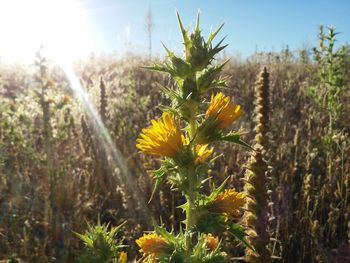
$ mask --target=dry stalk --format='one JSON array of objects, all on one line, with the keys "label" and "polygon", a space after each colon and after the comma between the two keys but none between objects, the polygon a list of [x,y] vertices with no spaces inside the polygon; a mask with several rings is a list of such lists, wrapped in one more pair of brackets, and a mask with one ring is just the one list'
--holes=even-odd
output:
[{"label": "dry stalk", "polygon": [[100,113],[101,119],[104,124],[106,124],[106,123],[107,115],[106,117],[107,109],[107,98],[106,87],[105,82],[102,76],[100,78],[99,90],[100,88]]},{"label": "dry stalk", "polygon": [[269,95],[269,87],[268,80],[269,74],[266,68],[264,68],[260,75],[260,77],[256,83],[256,88],[255,121],[256,125],[255,129],[256,133],[255,142],[255,147],[256,151],[251,157],[246,166],[247,170],[245,174],[245,191],[248,197],[246,203],[245,211],[243,219],[247,228],[248,239],[255,251],[248,248],[246,251],[246,262],[269,262],[271,257],[267,247],[269,243],[269,235],[267,231],[268,220],[267,213],[268,196],[266,186],[266,175],[268,167],[266,162],[263,157],[268,141],[266,134],[268,130]]}]

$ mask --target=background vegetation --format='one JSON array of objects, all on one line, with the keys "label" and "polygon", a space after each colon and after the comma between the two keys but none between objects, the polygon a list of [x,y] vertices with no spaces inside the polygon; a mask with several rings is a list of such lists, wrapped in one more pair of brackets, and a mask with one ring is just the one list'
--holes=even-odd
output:
[{"label": "background vegetation", "polygon": [[[154,106],[166,100],[160,93],[158,84],[169,86],[173,81],[166,76],[140,68],[156,61],[130,55],[122,60],[113,56],[92,57],[76,65],[76,71],[93,104],[111,136],[113,145],[103,145],[103,133],[84,106],[74,95],[62,70],[38,54],[35,63],[28,67],[0,63],[0,260],[31,262],[76,262],[82,252],[83,244],[73,232],[83,233],[90,223],[95,224],[100,213],[101,222],[109,222],[112,227],[128,220],[117,238],[125,237],[123,243],[130,259],[138,255],[134,241],[143,231],[152,229],[152,219],[170,228],[178,229],[184,216],[175,208],[184,202],[177,193],[169,191],[167,185],[146,205],[153,189],[153,180],[147,171],[160,166],[154,158],[138,153],[134,143],[141,129],[153,118],[160,115],[160,110]],[[235,125],[246,130],[245,140],[249,142],[254,139],[254,85],[262,66],[266,66],[270,74],[270,107],[267,156],[269,167],[267,182],[269,193],[268,217],[269,247],[276,262],[350,262],[350,163],[349,159],[350,105],[350,48],[346,46],[334,48],[335,34],[333,29],[322,29],[319,36],[320,44],[315,49],[292,52],[287,48],[277,53],[257,53],[244,60],[234,58],[226,65],[224,75],[229,77],[229,87],[225,93],[234,97],[237,103],[243,106],[245,114]],[[229,185],[241,190],[243,186],[244,165],[247,159],[246,150],[221,144],[216,154],[226,156],[217,162],[208,188],[230,175]],[[244,255],[244,247],[232,247],[232,253]],[[114,147],[121,153],[122,158],[116,157]],[[121,168],[120,163],[126,164],[127,169]]]}]

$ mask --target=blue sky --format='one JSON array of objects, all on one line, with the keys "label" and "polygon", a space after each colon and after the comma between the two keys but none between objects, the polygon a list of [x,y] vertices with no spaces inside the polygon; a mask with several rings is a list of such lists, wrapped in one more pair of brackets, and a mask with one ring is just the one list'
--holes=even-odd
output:
[{"label": "blue sky", "polygon": [[57,61],[61,60],[69,61],[85,57],[93,51],[98,52],[123,54],[127,52],[148,55],[148,41],[145,29],[145,17],[150,7],[153,14],[155,27],[153,34],[153,55],[165,54],[160,41],[179,54],[182,50],[180,33],[175,13],[178,10],[185,25],[194,25],[197,14],[200,9],[202,27],[204,36],[224,22],[225,26],[218,38],[227,35],[226,43],[230,45],[225,51],[232,54],[239,53],[245,58],[255,51],[278,51],[287,45],[293,50],[303,47],[312,47],[317,45],[318,25],[334,25],[340,33],[338,39],[340,44],[350,42],[350,0],[263,0],[211,0],[86,0],[0,0],[0,61],[32,61],[35,53],[40,46],[44,46],[47,58]]},{"label": "blue sky", "polygon": [[350,0],[296,0],[292,1],[252,0],[225,0],[221,1],[179,0],[155,0],[151,1],[139,0],[130,0],[126,1],[116,0],[83,0],[83,5],[86,10],[98,42],[98,48],[107,52],[114,51],[123,52],[127,50],[139,53],[147,54],[148,41],[144,28],[144,20],[149,7],[152,11],[155,25],[153,36],[153,53],[158,54],[162,51],[160,42],[162,41],[173,50],[177,51],[181,49],[181,39],[174,10],[178,10],[185,25],[194,24],[198,9],[201,13],[201,22],[203,31],[206,35],[211,28],[215,28],[225,21],[225,26],[222,31],[221,37],[228,35],[226,42],[230,45],[226,50],[231,53],[239,52],[245,57],[256,50],[277,51],[288,44],[291,49],[295,49],[305,46],[314,46],[317,42],[318,25],[334,25],[341,34],[338,37],[340,43],[350,42]]}]

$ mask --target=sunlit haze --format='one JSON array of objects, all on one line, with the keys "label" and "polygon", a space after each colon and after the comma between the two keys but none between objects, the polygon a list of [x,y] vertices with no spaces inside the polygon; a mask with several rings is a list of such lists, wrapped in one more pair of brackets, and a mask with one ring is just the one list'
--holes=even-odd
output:
[{"label": "sunlit haze", "polygon": [[0,58],[4,61],[14,61],[27,62],[33,60],[35,52],[42,46],[45,55],[51,59],[56,60],[71,60],[86,55],[94,49],[93,39],[89,31],[88,20],[80,2],[75,0],[0,0],[0,32],[1,36],[0,47]]}]

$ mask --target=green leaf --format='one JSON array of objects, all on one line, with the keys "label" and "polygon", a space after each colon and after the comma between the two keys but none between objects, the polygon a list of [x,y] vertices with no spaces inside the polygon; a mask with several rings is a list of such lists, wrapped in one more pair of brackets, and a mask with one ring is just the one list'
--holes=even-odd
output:
[{"label": "green leaf", "polygon": [[224,22],[216,31],[210,34],[206,43],[207,48],[211,43],[212,41],[218,33],[222,28],[224,26]]},{"label": "green leaf", "polygon": [[254,249],[248,242],[245,237],[247,236],[244,229],[241,225],[237,224],[231,224],[229,228],[229,233],[236,237],[239,240],[246,246],[252,250],[254,251]]},{"label": "green leaf", "polygon": [[214,81],[211,86],[214,87],[228,88],[227,81],[223,79],[223,80]]},{"label": "green leaf", "polygon": [[167,48],[163,42],[161,42],[169,57],[171,60],[175,55],[175,54]]},{"label": "green leaf", "polygon": [[177,92],[172,89],[171,89],[160,84],[158,84],[159,89],[165,93],[169,98],[170,99],[174,100],[175,99],[180,99],[181,97]]},{"label": "green leaf", "polygon": [[185,46],[187,47],[189,46],[191,42],[188,34],[188,33],[187,29],[186,31],[182,23],[180,16],[178,12],[176,12],[176,16],[177,14],[178,21],[182,34]]},{"label": "green leaf", "polygon": [[172,115],[179,117],[180,117],[179,112],[175,109],[170,106],[163,105],[159,105],[158,108],[163,112],[168,112],[172,113]]},{"label": "green leaf", "polygon": [[220,47],[220,46],[222,43],[226,38],[226,35],[214,48],[210,50],[209,54],[212,58],[213,57],[222,50],[228,46],[228,44]]},{"label": "green leaf", "polygon": [[166,174],[166,169],[163,167],[159,168],[159,169],[154,171],[155,178],[156,180],[153,190],[151,194],[151,196],[148,202],[149,203],[151,202],[156,191],[159,190],[160,186],[164,183]]},{"label": "green leaf", "polygon": [[174,237],[173,233],[169,232],[163,227],[159,226],[155,226],[155,232],[159,235],[163,236],[166,240],[173,244],[177,242],[177,240],[175,236]]},{"label": "green leaf", "polygon": [[219,139],[221,140],[235,143],[236,144],[240,145],[247,148],[251,150],[254,150],[254,148],[247,143],[241,139],[241,133],[232,133],[232,132],[225,136],[223,136]]},{"label": "green leaf", "polygon": [[198,11],[196,23],[196,27],[195,31],[198,33],[200,33],[201,29],[200,31],[200,14]]},{"label": "green leaf", "polygon": [[229,178],[229,175],[218,188],[214,189],[208,198],[211,202],[213,200],[223,191],[226,184]]},{"label": "green leaf", "polygon": [[145,66],[141,67],[141,68],[154,71],[162,72],[171,73],[171,69],[170,69],[167,67],[163,65],[157,64],[156,64],[152,66]]},{"label": "green leaf", "polygon": [[93,247],[93,240],[92,240],[86,235],[80,234],[76,232],[73,231],[74,234],[85,243],[85,245],[89,247]]},{"label": "green leaf", "polygon": [[181,208],[183,211],[187,211],[189,209],[189,205],[188,201],[183,204],[177,207],[177,208]]},{"label": "green leaf", "polygon": [[197,74],[197,89],[203,92],[212,87],[218,86],[222,86],[227,87],[225,81],[221,80],[216,80],[219,76],[219,75],[223,68],[230,60],[231,59],[227,59],[225,62],[219,65],[213,66],[208,68]]}]

